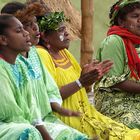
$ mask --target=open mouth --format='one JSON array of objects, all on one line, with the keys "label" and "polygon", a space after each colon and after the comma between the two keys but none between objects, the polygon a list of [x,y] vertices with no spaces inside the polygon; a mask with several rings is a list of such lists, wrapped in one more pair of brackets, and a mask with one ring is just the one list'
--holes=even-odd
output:
[{"label": "open mouth", "polygon": [[34,36],[37,38],[40,38],[40,33],[38,33]]},{"label": "open mouth", "polygon": [[26,42],[28,46],[32,46],[32,44],[30,40],[30,38],[29,36],[26,40]]},{"label": "open mouth", "polygon": [[27,41],[27,45],[30,46],[32,46],[32,43],[29,41]]},{"label": "open mouth", "polygon": [[70,39],[68,38],[63,41],[67,42],[70,42]]}]

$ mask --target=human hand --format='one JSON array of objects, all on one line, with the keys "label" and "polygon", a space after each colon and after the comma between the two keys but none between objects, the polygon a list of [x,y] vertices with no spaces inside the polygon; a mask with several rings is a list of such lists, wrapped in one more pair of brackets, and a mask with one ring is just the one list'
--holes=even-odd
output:
[{"label": "human hand", "polygon": [[80,116],[81,113],[80,112],[72,111],[68,109],[66,109],[62,107],[56,102],[52,102],[51,105],[51,106],[53,110],[54,111],[60,114],[60,115],[67,116],[78,116],[76,117]]},{"label": "human hand", "polygon": [[82,114],[80,112],[72,111],[68,109],[62,108],[62,106],[59,112],[57,112],[61,115],[66,116],[73,116],[78,117]]},{"label": "human hand", "polygon": [[99,63],[98,63],[97,67],[102,70],[99,72],[101,72],[100,75],[99,79],[107,73],[108,73],[111,68],[112,68],[113,64],[113,62],[109,60],[105,60],[103,61]]},{"label": "human hand", "polygon": [[101,62],[95,61],[94,61],[89,64],[87,64],[83,67],[80,78],[79,79],[79,80],[81,83],[83,87],[89,86],[94,83],[94,82],[98,80],[104,75],[112,68],[113,62],[109,60],[105,60]]},{"label": "human hand", "polygon": [[99,65],[99,61],[97,59],[93,59],[91,63],[84,65],[84,66],[81,73],[83,74],[88,72],[92,69],[89,68],[94,68],[98,63]]},{"label": "human hand", "polygon": [[79,80],[83,87],[86,87],[91,85],[97,80],[101,77],[101,69],[97,68],[99,67],[95,67],[89,66],[92,64],[87,64],[86,66],[85,64],[83,71],[82,70],[81,75],[79,79]]}]

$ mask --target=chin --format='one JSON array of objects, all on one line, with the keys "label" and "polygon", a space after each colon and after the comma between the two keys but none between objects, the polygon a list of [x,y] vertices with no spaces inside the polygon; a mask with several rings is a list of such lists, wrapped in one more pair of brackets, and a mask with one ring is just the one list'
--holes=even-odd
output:
[{"label": "chin", "polygon": [[26,52],[29,52],[31,47],[32,46],[26,46],[24,50],[22,51]]},{"label": "chin", "polygon": [[66,46],[65,49],[69,49],[69,46]]},{"label": "chin", "polygon": [[39,43],[39,39],[35,39],[37,40],[32,41],[32,45],[37,45]]},{"label": "chin", "polygon": [[68,49],[69,47],[69,43],[65,45],[64,48]]}]

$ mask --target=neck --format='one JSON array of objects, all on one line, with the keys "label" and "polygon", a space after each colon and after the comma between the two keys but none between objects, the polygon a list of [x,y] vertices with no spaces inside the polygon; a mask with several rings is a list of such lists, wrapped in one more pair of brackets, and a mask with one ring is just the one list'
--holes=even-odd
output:
[{"label": "neck", "polygon": [[46,44],[44,44],[44,48],[47,49],[48,52],[54,55],[58,55],[60,50],[52,46],[49,48],[48,48]]},{"label": "neck", "polygon": [[15,64],[16,58],[18,54],[19,53],[7,50],[2,50],[4,51],[0,51],[0,54],[4,60],[11,64]]},{"label": "neck", "polygon": [[28,52],[21,52],[20,54],[26,58],[28,58]]}]

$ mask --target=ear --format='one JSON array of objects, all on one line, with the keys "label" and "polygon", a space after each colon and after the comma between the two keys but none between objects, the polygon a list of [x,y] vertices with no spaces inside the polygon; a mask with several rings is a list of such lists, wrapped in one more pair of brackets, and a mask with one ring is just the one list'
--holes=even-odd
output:
[{"label": "ear", "polygon": [[121,19],[119,17],[118,22],[119,26],[124,27],[125,27],[125,22]]},{"label": "ear", "polygon": [[45,43],[49,43],[49,40],[47,34],[46,36],[44,32],[41,32],[41,37]]},{"label": "ear", "polygon": [[0,45],[7,46],[8,44],[6,36],[2,35],[0,35]]}]

